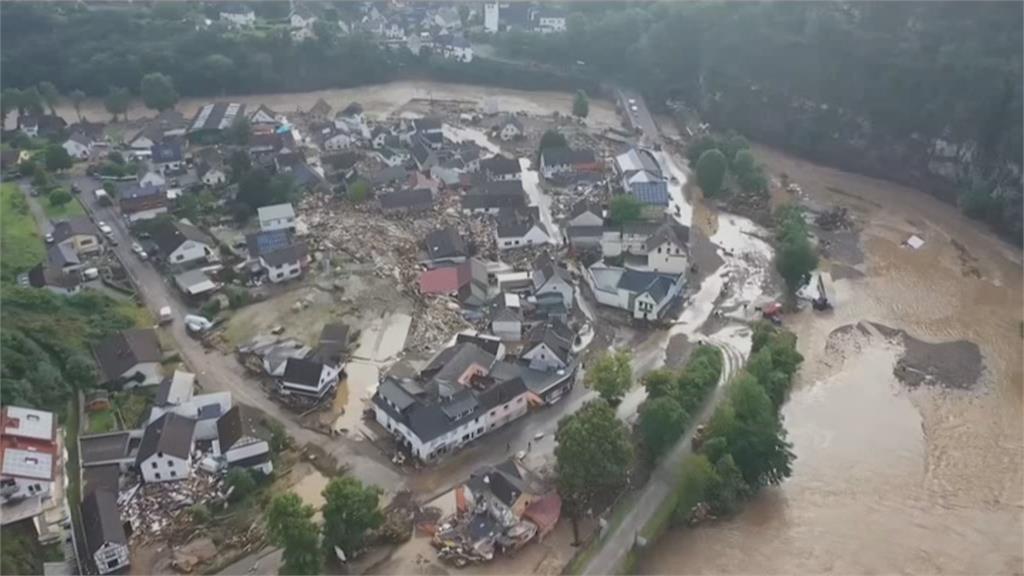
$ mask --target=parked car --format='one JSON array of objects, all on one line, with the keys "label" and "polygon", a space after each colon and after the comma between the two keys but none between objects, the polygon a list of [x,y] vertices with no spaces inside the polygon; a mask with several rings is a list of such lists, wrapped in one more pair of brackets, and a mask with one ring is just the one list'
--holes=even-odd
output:
[{"label": "parked car", "polygon": [[102,233],[109,238],[113,236],[113,229],[103,221],[98,221],[97,226]]},{"label": "parked car", "polygon": [[45,236],[45,243],[50,244],[54,242],[54,238],[52,233],[47,233]]},{"label": "parked car", "polygon": [[131,249],[140,259],[145,260],[148,258],[148,255],[140,244],[136,242],[132,242]]}]

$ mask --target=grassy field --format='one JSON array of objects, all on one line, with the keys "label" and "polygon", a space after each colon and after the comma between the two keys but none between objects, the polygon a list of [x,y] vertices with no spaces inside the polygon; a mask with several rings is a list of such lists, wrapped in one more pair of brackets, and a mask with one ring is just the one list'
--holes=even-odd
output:
[{"label": "grassy field", "polygon": [[109,432],[117,430],[117,425],[114,411],[111,409],[88,413],[88,418],[89,422],[88,426],[90,434]]},{"label": "grassy field", "polygon": [[47,216],[52,220],[57,220],[85,214],[84,210],[78,199],[73,197],[71,201],[59,207],[52,206],[47,199],[43,199],[41,203]]},{"label": "grassy field", "polygon": [[12,279],[19,273],[27,270],[42,260],[45,255],[44,245],[38,233],[35,222],[21,190],[15,184],[3,184],[0,188],[0,258],[4,278]]}]

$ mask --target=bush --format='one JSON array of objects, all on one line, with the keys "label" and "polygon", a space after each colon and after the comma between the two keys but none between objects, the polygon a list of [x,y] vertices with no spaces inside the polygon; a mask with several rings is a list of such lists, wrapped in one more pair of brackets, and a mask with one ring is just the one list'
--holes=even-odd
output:
[{"label": "bush", "polygon": [[204,524],[210,521],[211,517],[211,514],[207,506],[203,504],[195,504],[189,508],[189,514],[193,523],[198,524]]},{"label": "bush", "polygon": [[[230,308],[235,309],[243,307],[251,303],[252,297],[249,291],[243,288],[233,286],[229,286],[225,288],[225,290],[229,303]],[[218,312],[219,310],[219,300],[218,302]]]},{"label": "bush", "polygon": [[232,468],[228,473],[226,477],[226,482],[229,488],[234,488],[229,499],[233,502],[238,502],[244,499],[255,491],[257,484],[253,475],[249,470],[242,468]]},{"label": "bush", "polygon": [[72,196],[66,189],[61,188],[53,191],[48,195],[49,204],[54,207],[60,207],[65,205],[72,201]]},{"label": "bush", "polygon": [[220,301],[214,298],[209,300],[201,307],[200,311],[206,318],[211,319],[217,315],[220,311],[221,307]]}]

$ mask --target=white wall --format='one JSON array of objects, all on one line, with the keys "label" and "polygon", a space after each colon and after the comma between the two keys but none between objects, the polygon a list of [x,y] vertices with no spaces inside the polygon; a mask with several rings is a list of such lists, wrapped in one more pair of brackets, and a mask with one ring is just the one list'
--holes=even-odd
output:
[{"label": "white wall", "polygon": [[603,226],[603,219],[598,215],[588,211],[580,214],[568,222],[568,227],[585,226]]},{"label": "white wall", "polygon": [[88,159],[90,152],[90,148],[78,142],[68,140],[63,145],[63,147],[68,154],[74,158],[83,159]]},{"label": "white wall", "polygon": [[15,477],[4,475],[3,479],[14,479],[15,489],[7,498],[19,498],[33,496],[39,496],[43,498],[48,498],[52,492],[53,482],[45,479],[39,479]]},{"label": "white wall", "polygon": [[141,211],[126,215],[126,218],[131,222],[136,222],[142,220],[147,220],[155,218],[160,215],[167,213],[168,209],[165,205],[160,207]]},{"label": "white wall", "polygon": [[555,293],[560,294],[564,303],[570,308],[572,307],[574,292],[573,287],[560,279],[550,279],[534,293],[538,296],[546,294]]},{"label": "white wall", "polygon": [[191,240],[187,240],[168,256],[168,262],[175,264],[183,264],[207,258],[212,252],[206,244]]},{"label": "white wall", "polygon": [[276,283],[283,282],[299,276],[302,270],[300,262],[285,263],[281,266],[275,268],[267,265],[264,259],[260,259],[263,265],[271,282]]},{"label": "white wall", "polygon": [[106,574],[115,571],[124,566],[128,565],[130,561],[129,549],[126,545],[108,542],[103,545],[94,553],[93,560],[100,574]]},{"label": "white wall", "polygon": [[648,253],[648,267],[655,271],[669,273],[678,274],[685,273],[688,268],[688,257],[685,249],[677,245],[673,242],[667,242]]},{"label": "white wall", "polygon": [[140,465],[140,471],[145,482],[155,482],[178,481],[189,477],[190,471],[191,457],[184,459],[167,454],[157,453],[144,460]]},{"label": "white wall", "polygon": [[539,343],[522,355],[524,359],[529,360],[531,369],[544,371],[564,368],[566,365],[545,343]]},{"label": "white wall", "polygon": [[522,323],[518,321],[496,321],[492,323],[492,333],[505,341],[519,341],[522,337]]},{"label": "white wall", "polygon": [[548,236],[538,227],[534,225],[523,237],[497,237],[497,242],[499,249],[511,249],[526,246],[537,245],[547,243],[549,240]]},{"label": "white wall", "polygon": [[129,382],[124,386],[127,389],[143,386],[157,385],[162,381],[163,377],[161,366],[157,361],[150,363],[142,363],[138,364],[121,375],[122,379],[128,377],[140,372],[144,374],[145,378],[142,382],[134,381]]},{"label": "white wall", "polygon": [[494,431],[526,414],[528,407],[526,400],[527,393],[523,393],[505,404],[497,406],[484,415],[484,420],[485,430],[488,432]]},{"label": "white wall", "polygon": [[228,451],[224,455],[229,464],[245,459],[266,454],[270,452],[269,444],[265,440],[256,439],[256,442],[240,442],[240,445]]},{"label": "white wall", "polygon": [[295,217],[290,217],[288,218],[273,218],[260,221],[260,226],[262,231],[269,231],[283,229],[290,229],[295,227]]}]

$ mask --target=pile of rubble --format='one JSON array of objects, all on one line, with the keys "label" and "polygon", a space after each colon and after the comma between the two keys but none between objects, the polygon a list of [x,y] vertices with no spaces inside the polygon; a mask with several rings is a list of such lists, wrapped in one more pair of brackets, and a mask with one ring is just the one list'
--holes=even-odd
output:
[{"label": "pile of rubble", "polygon": [[194,531],[189,508],[197,504],[214,505],[226,501],[227,493],[222,492],[223,484],[222,478],[205,472],[199,466],[200,458],[196,458],[190,477],[175,482],[141,483],[121,492],[118,498],[118,507],[132,527],[131,538],[133,544],[145,544],[152,541],[164,541],[187,537]]},{"label": "pile of rubble", "polygon": [[517,521],[513,518],[505,521],[498,520],[486,510],[479,510],[474,513],[459,515],[450,515],[438,526],[431,544],[438,550],[438,558],[459,567],[493,560],[496,553],[511,554],[526,545],[538,532],[537,526],[530,521]]},{"label": "pile of rubble", "polygon": [[464,319],[459,303],[447,297],[432,297],[425,300],[423,306],[417,309],[407,342],[406,349],[414,351],[431,351],[441,346],[455,334],[470,327],[469,323]]},{"label": "pile of rubble", "polygon": [[819,213],[815,216],[815,224],[820,228],[827,231],[844,230],[850,230],[853,226],[853,221],[846,207],[837,206]]}]

